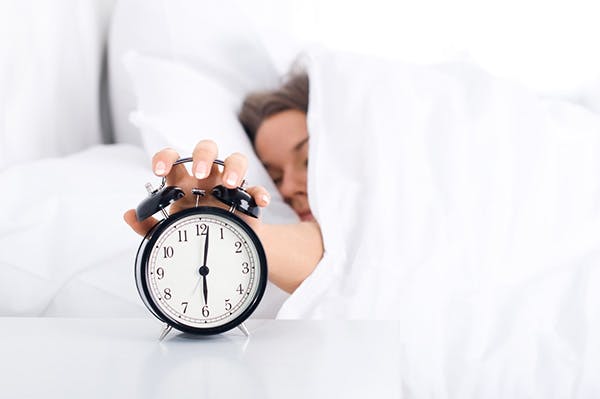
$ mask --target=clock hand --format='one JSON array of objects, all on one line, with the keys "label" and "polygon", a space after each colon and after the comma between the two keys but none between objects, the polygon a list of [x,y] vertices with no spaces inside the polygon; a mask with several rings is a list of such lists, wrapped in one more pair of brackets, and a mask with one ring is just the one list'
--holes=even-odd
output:
[{"label": "clock hand", "polygon": [[197,282],[191,294],[191,295],[195,294],[195,293],[198,288],[200,284],[200,281],[202,281],[202,278],[199,278],[197,281]]},{"label": "clock hand", "polygon": [[209,269],[207,266],[204,266],[200,267],[199,272],[202,277],[203,283],[203,294],[205,305],[207,305],[208,290],[207,283],[206,275],[209,273]]},{"label": "clock hand", "polygon": [[206,266],[209,244],[209,229],[207,226],[206,235],[204,249],[204,254],[203,265],[200,267],[199,272],[203,279],[203,294],[205,305],[207,305],[208,290],[206,276],[209,272],[209,268]]},{"label": "clock hand", "polygon": [[207,263],[207,259],[209,244],[209,227],[207,226],[206,232],[206,236],[204,250],[203,266],[205,266],[205,268]]},{"label": "clock hand", "polygon": [[203,275],[203,293],[205,305],[207,305],[207,301],[208,291],[207,284],[206,275]]}]

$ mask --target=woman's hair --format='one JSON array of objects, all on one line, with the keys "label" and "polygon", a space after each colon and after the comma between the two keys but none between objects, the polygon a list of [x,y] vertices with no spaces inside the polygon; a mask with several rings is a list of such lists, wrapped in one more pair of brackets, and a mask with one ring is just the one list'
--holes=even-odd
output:
[{"label": "woman's hair", "polygon": [[249,94],[245,99],[238,115],[238,118],[251,141],[254,146],[255,139],[257,130],[265,119],[278,113],[289,110],[298,110],[307,114],[308,108],[308,75],[303,71],[299,72],[292,72],[285,81],[278,89],[253,93]]}]

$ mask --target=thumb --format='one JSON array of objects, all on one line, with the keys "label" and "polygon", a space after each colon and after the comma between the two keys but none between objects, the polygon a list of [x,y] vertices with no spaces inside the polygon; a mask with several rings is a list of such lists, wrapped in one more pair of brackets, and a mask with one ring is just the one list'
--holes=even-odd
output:
[{"label": "thumb", "polygon": [[129,209],[124,213],[123,217],[126,223],[137,233],[142,236],[145,236],[151,228],[155,226],[158,221],[156,218],[152,217],[146,219],[142,221],[138,221],[137,218],[136,213],[134,209]]}]

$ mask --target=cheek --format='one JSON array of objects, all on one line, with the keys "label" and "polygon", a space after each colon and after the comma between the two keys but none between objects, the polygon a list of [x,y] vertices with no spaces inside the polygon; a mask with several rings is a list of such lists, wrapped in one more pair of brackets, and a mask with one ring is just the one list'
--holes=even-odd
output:
[{"label": "cheek", "polygon": [[302,165],[302,166],[298,172],[302,181],[305,182],[307,181],[307,167],[304,165]]},{"label": "cheek", "polygon": [[293,182],[295,189],[300,190],[304,192],[306,191],[307,183],[307,169],[304,163],[296,163],[296,166],[291,166],[290,171],[290,182]]}]

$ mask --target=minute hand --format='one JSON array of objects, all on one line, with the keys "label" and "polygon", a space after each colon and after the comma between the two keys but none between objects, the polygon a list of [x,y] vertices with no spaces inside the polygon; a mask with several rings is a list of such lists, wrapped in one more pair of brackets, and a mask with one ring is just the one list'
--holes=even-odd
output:
[{"label": "minute hand", "polygon": [[204,252],[203,265],[201,266],[206,266],[207,264],[207,258],[209,246],[209,228],[207,225],[205,244],[204,248]]}]

